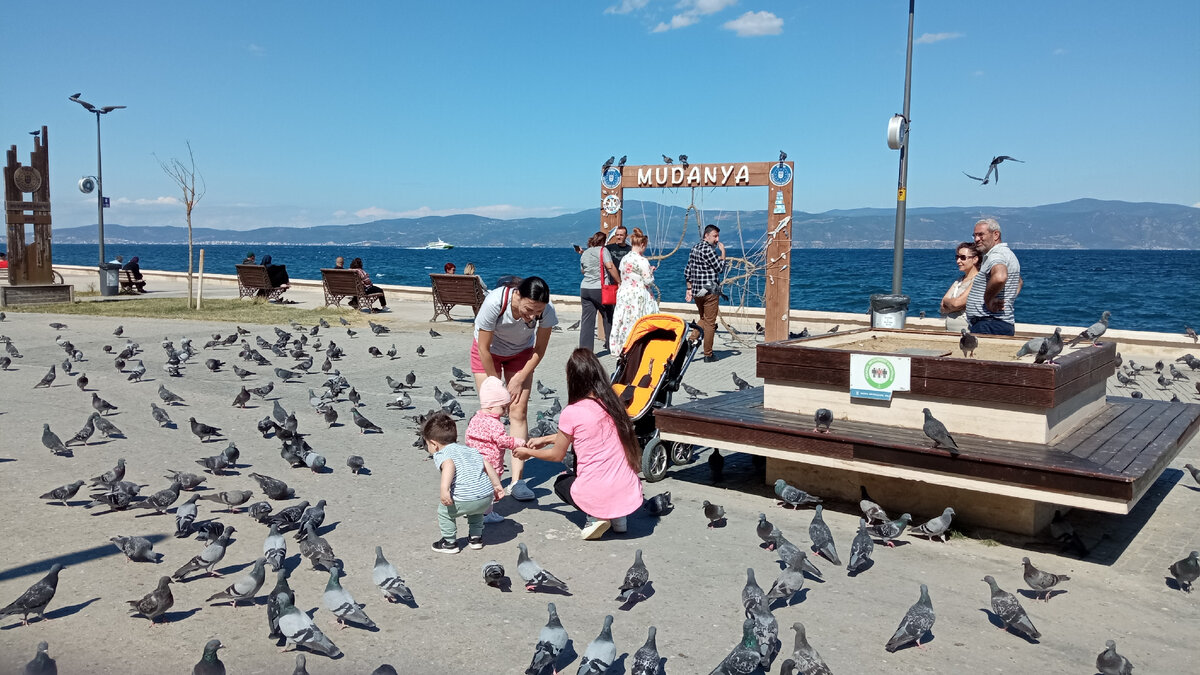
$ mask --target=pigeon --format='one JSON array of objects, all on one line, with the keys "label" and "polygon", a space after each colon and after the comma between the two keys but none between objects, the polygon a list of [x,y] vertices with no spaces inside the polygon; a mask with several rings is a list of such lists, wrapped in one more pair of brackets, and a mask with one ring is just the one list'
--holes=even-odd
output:
[{"label": "pigeon", "polygon": [[482,566],[482,574],[485,584],[492,587],[501,588],[505,581],[506,575],[504,568],[498,561],[490,560]]},{"label": "pigeon", "polygon": [[381,546],[375,546],[376,557],[372,573],[372,581],[379,587],[387,601],[411,604],[414,600],[413,594],[399,574],[395,567],[384,557]]},{"label": "pigeon", "polygon": [[379,358],[383,357],[383,353],[377,346],[371,346],[368,348],[368,352],[372,357]]},{"label": "pigeon", "polygon": [[173,426],[173,423],[166,411],[152,402],[150,404],[153,419],[158,423],[160,427],[169,427]]},{"label": "pigeon", "polygon": [[909,608],[892,638],[888,641],[885,648],[889,652],[894,652],[907,644],[914,643],[921,648],[921,639],[932,627],[935,621],[935,615],[926,584],[920,584],[921,591],[919,600]]},{"label": "pigeon", "polygon": [[287,382],[292,379],[298,377],[297,373],[284,369],[276,367],[274,370],[275,375],[284,382]]},{"label": "pigeon", "polygon": [[964,358],[970,357],[974,357],[974,353],[978,346],[978,338],[969,332],[966,328],[962,328],[959,342],[960,350],[962,351]]},{"label": "pigeon", "polygon": [[[57,675],[58,671],[56,661],[48,655],[49,644],[45,641],[41,641],[38,645],[34,659],[27,663],[23,671],[24,675]],[[4,313],[0,311],[0,322],[4,317]]]},{"label": "pigeon", "polygon": [[85,423],[84,427],[71,438],[64,443],[64,446],[68,446],[72,443],[77,442],[83,443],[86,447],[88,439],[92,436],[95,431],[95,426],[90,416]]},{"label": "pigeon", "polygon": [[158,391],[158,395],[165,404],[172,405],[185,402],[183,398],[170,391],[160,384]]},{"label": "pigeon", "polygon": [[809,533],[813,549],[835,565],[841,565],[830,529],[824,521],[822,513],[823,509],[822,505],[816,505],[814,516],[809,527]]},{"label": "pigeon", "polygon": [[1106,640],[1106,649],[1097,656],[1096,663],[1096,667],[1101,675],[1132,675],[1133,670],[1133,666],[1127,658],[1117,653],[1116,648],[1115,641],[1111,640]]},{"label": "pigeon", "polygon": [[685,383],[681,383],[683,388],[691,400],[697,400],[702,397],[708,397],[707,393],[700,390]]},{"label": "pigeon", "polygon": [[1189,463],[1190,464],[1185,464],[1185,468],[1188,470],[1194,481],[1200,484],[1200,470],[1196,467]]},{"label": "pigeon", "polygon": [[124,458],[119,458],[115,466],[107,472],[89,480],[90,487],[107,487],[122,480],[126,472],[126,466]]},{"label": "pigeon", "polygon": [[883,521],[875,524],[873,530],[889,548],[894,548],[893,540],[899,537],[907,527],[911,520],[911,515],[907,513],[900,515],[900,518],[892,521]]},{"label": "pigeon", "polygon": [[1111,315],[1109,311],[1104,311],[1098,321],[1087,328],[1069,342],[1066,346],[1071,347],[1083,340],[1090,340],[1093,346],[1099,346],[1098,339],[1106,332]]},{"label": "pigeon", "polygon": [[773,524],[767,520],[765,513],[760,513],[758,523],[756,527],[756,533],[762,541],[767,544],[767,550],[773,550],[774,545],[774,541],[772,537],[772,533],[775,528]]},{"label": "pigeon", "polygon": [[330,576],[322,597],[324,605],[336,618],[336,622],[344,629],[349,621],[373,630],[377,628],[376,624],[370,619],[350,593],[343,588],[340,582],[341,570],[340,564],[335,563],[330,566]]},{"label": "pigeon", "polygon": [[671,500],[671,493],[667,491],[654,496],[646,500],[645,504],[648,513],[653,516],[660,517],[670,511],[672,507]]},{"label": "pigeon", "polygon": [[1048,339],[1044,337],[1034,337],[1027,341],[1018,351],[1015,355],[1015,358],[1019,358],[1028,354],[1037,354],[1042,344]]},{"label": "pigeon", "polygon": [[790,602],[791,597],[802,590],[805,579],[803,571],[788,564],[784,568],[763,599],[768,606],[776,600],[781,599],[786,603]]},{"label": "pigeon", "polygon": [[363,470],[365,463],[364,459],[360,456],[356,455],[351,455],[347,457],[346,464],[353,474],[357,475]]},{"label": "pigeon", "polygon": [[419,345],[416,350],[417,355],[420,357],[424,357],[426,349],[422,346],[424,345]]},{"label": "pigeon", "polygon": [[1144,397],[1144,395],[1139,391],[1135,391],[1131,392],[1130,397],[1136,399],[1140,399]]},{"label": "pigeon", "polygon": [[1048,363],[1054,363],[1054,359],[1060,354],[1064,346],[1061,336],[1061,328],[1056,327],[1055,332],[1044,340],[1036,353],[1034,361],[1035,364]]},{"label": "pigeon", "polygon": [[539,394],[541,394],[544,400],[548,399],[557,391],[543,385],[541,381],[537,380],[536,384],[536,388]]},{"label": "pigeon", "polygon": [[705,517],[709,520],[707,527],[711,528],[715,527],[717,523],[723,520],[725,516],[725,512],[723,506],[712,504],[706,500],[703,503],[703,510]]},{"label": "pigeon", "polygon": [[194,667],[192,671],[193,675],[225,675],[226,669],[223,663],[218,656],[218,650],[224,648],[224,646],[219,639],[211,639],[206,644],[201,659]]},{"label": "pigeon", "polygon": [[44,375],[38,383],[34,385],[34,388],[45,387],[49,388],[52,384],[56,377],[56,367],[52,364],[46,375]]},{"label": "pigeon", "polygon": [[199,495],[193,494],[187,502],[178,506],[175,513],[176,521],[176,530],[174,534],[175,538],[185,538],[191,534],[194,521],[198,514],[197,502],[200,497]]},{"label": "pigeon", "polygon": [[232,407],[246,408],[245,404],[250,400],[251,396],[245,386],[241,386],[239,393],[235,397],[232,403]]},{"label": "pigeon", "polygon": [[794,648],[791,657],[785,660],[781,667],[780,675],[831,675],[831,671],[820,655],[807,641],[805,628],[802,623],[796,622],[791,626],[796,633]]},{"label": "pigeon", "polygon": [[1187,557],[1175,562],[1169,567],[1169,571],[1176,581],[1180,589],[1190,593],[1193,584],[1200,576],[1200,553],[1193,551]]},{"label": "pigeon", "polygon": [[72,452],[50,428],[48,423],[44,423],[41,440],[43,445],[55,455],[72,456]]},{"label": "pigeon", "polygon": [[[11,358],[7,356],[0,356],[0,370],[6,371],[10,369],[11,363]],[[81,390],[83,390],[84,386],[80,386]]]},{"label": "pigeon", "polygon": [[309,505],[309,501],[303,500],[295,504],[287,507],[271,517],[267,522],[267,525],[273,523],[278,525],[281,532],[286,532],[297,528],[302,515]]},{"label": "pigeon", "polygon": [[130,600],[126,602],[134,613],[140,614],[154,624],[160,616],[164,615],[174,604],[174,598],[169,586],[173,582],[170,576],[161,576],[156,588],[138,600]]},{"label": "pigeon", "polygon": [[605,174],[608,170],[615,162],[615,156],[611,156],[602,164],[602,174]]},{"label": "pigeon", "polygon": [[752,385],[738,376],[733,371],[731,374],[735,386],[739,391],[744,390],[750,389]]},{"label": "pigeon", "polygon": [[304,528],[305,538],[300,540],[299,548],[302,556],[310,561],[314,570],[322,568],[328,570],[337,563],[337,559],[329,542],[316,533],[316,528],[309,522]]},{"label": "pigeon", "polygon": [[991,605],[994,613],[1002,619],[1006,626],[1031,639],[1037,640],[1042,636],[1037,630],[1015,596],[1001,589],[993,577],[988,575],[982,579],[991,587]]},{"label": "pigeon", "polygon": [[825,408],[818,408],[814,414],[814,431],[824,433],[828,433],[834,418],[832,411]]},{"label": "pigeon", "polygon": [[784,479],[777,479],[774,485],[774,489],[777,496],[782,502],[790,505],[794,508],[798,508],[809,504],[820,504],[823,500],[819,497],[812,495],[787,484]]},{"label": "pigeon", "polygon": [[944,447],[948,449],[952,455],[957,455],[959,451],[958,447],[943,423],[933,417],[929,408],[923,408],[924,419],[923,428],[924,434],[933,441],[933,448]]},{"label": "pigeon", "polygon": [[222,436],[220,428],[213,427],[199,422],[193,417],[190,417],[188,421],[193,434],[199,438],[201,442],[206,442],[216,436]]},{"label": "pigeon", "polygon": [[534,654],[528,667],[525,671],[525,675],[545,675],[550,672],[557,673],[556,662],[569,641],[567,632],[563,627],[557,612],[555,604],[551,602],[547,604],[547,608],[549,617],[546,625],[540,630]]},{"label": "pigeon", "polygon": [[[292,675],[309,675],[309,674],[306,668],[306,658],[304,654],[298,653],[296,657],[296,665]],[[314,331],[317,329],[314,325]],[[373,671],[372,675],[376,675]]]},{"label": "pigeon", "polygon": [[288,412],[283,408],[278,399],[273,402],[272,415],[277,423],[282,424],[288,419]]},{"label": "pigeon", "polygon": [[276,500],[284,500],[293,498],[295,495],[293,489],[287,486],[284,481],[262,474],[256,473],[250,473],[249,476],[255,480],[263,492],[268,498]]},{"label": "pigeon", "polygon": [[743,638],[734,648],[709,675],[749,675],[760,671],[762,659],[759,649],[759,642],[755,632],[755,621],[747,617],[743,623]]},{"label": "pigeon", "polygon": [[367,431],[371,431],[379,433],[383,433],[383,430],[357,411],[357,408],[352,408],[352,417],[355,424],[360,430],[359,434],[363,434]]},{"label": "pigeon", "polygon": [[356,409],[360,405],[361,401],[361,397],[355,388],[351,387],[347,395],[348,400],[350,400]]},{"label": "pigeon", "polygon": [[630,674],[635,675],[657,675],[660,671],[660,656],[656,644],[656,627],[652,625],[648,629],[648,636],[646,642],[634,654]]},{"label": "pigeon", "polygon": [[270,631],[267,637],[276,640],[280,640],[283,636],[280,632],[278,621],[281,612],[279,602],[281,595],[285,597],[291,605],[295,603],[295,595],[288,583],[289,570],[285,567],[278,571],[276,584],[267,596],[267,618]]},{"label": "pigeon", "polygon": [[547,587],[557,589],[565,592],[569,590],[567,585],[544,568],[529,556],[527,546],[523,543],[518,544],[519,553],[517,567],[518,573],[525,583],[526,591],[533,591],[541,587]]},{"label": "pigeon", "polygon": [[112,423],[105,418],[101,417],[99,413],[93,412],[91,420],[97,431],[106,438],[114,436],[123,436],[123,432]]},{"label": "pigeon", "polygon": [[173,505],[178,498],[181,487],[178,481],[172,480],[170,486],[151,495],[144,500],[133,505],[131,508],[136,509],[146,508],[147,509],[153,509],[160,513],[164,512]]},{"label": "pigeon", "polygon": [[247,513],[255,520],[261,523],[265,523],[273,510],[272,506],[269,502],[263,501],[259,501],[247,507]]},{"label": "pigeon", "polygon": [[613,621],[613,615],[606,615],[602,629],[598,636],[589,643],[581,659],[577,675],[603,675],[615,661],[618,653],[612,637],[611,628]]},{"label": "pigeon", "polygon": [[[325,512],[324,508],[328,502],[323,499],[318,501],[316,505],[304,509],[297,523],[298,530],[304,531],[310,524],[313,530],[318,530],[323,523],[325,518]],[[303,533],[299,533],[295,538],[298,541],[303,538]]]},{"label": "pigeon", "polygon": [[56,593],[60,571],[64,568],[62,564],[54,563],[44,577],[32,585],[13,602],[0,609],[0,617],[22,614],[22,626],[28,625],[28,614],[33,613],[45,621],[44,611]]},{"label": "pigeon", "polygon": [[247,377],[255,375],[256,373],[242,368],[235,364],[233,364],[232,369],[239,378],[244,380]]},{"label": "pigeon", "polygon": [[222,491],[203,495],[200,499],[222,503],[228,506],[231,513],[238,513],[238,507],[247,502],[253,494],[251,490],[235,490],[231,491]]},{"label": "pigeon", "polygon": [[932,539],[939,538],[942,542],[946,541],[952,519],[956,513],[952,507],[946,507],[941,516],[933,518],[921,525],[917,526],[912,529],[912,533]]},{"label": "pigeon", "polygon": [[205,365],[207,369],[214,373],[219,372],[220,368],[226,364],[218,359],[210,358],[205,360]]},{"label": "pigeon", "polygon": [[663,153],[662,158],[664,163],[669,165],[674,163],[674,159],[664,154]]},{"label": "pigeon", "polygon": [[995,175],[994,182],[998,183],[998,166],[1004,161],[1013,161],[1023,163],[1023,161],[1014,158],[1010,156],[1001,155],[993,157],[989,164],[988,169],[983,178],[976,177],[962,172],[968,177],[981,182],[981,185],[986,185],[992,180],[991,177],[994,171]]},{"label": "pigeon", "polygon": [[67,500],[75,496],[84,483],[84,481],[80,480],[56,488],[40,496],[39,498],[61,503],[63,506],[67,506]]},{"label": "pigeon", "polygon": [[289,589],[285,592],[281,592],[274,596],[274,600],[279,610],[278,623],[279,632],[286,639],[285,651],[302,646],[335,659],[343,653],[316,625],[314,621],[305,613],[296,608],[293,603],[293,596]]},{"label": "pigeon", "polygon": [[265,399],[272,391],[274,387],[274,381],[270,381],[265,385],[248,390],[252,394],[259,397],[261,399]]},{"label": "pigeon", "polygon": [[223,529],[222,534],[215,540],[211,542],[198,554],[173,573],[172,577],[176,580],[182,581],[189,573],[200,570],[204,570],[208,574],[219,576],[213,569],[223,558],[235,528],[227,525]]},{"label": "pigeon", "polygon": [[1040,570],[1033,566],[1028,557],[1023,557],[1022,561],[1024,568],[1023,576],[1027,585],[1044,599],[1048,600],[1052,588],[1062,582],[1070,580],[1069,576],[1050,573]]},{"label": "pigeon", "polygon": [[261,588],[265,580],[265,557],[258,557],[250,569],[239,577],[225,589],[207,598],[206,602],[230,600],[230,606],[236,606],[239,601],[248,601],[253,605],[255,596]]},{"label": "pigeon", "polygon": [[619,593],[615,600],[625,603],[640,598],[644,598],[645,587],[649,582],[649,572],[643,562],[641,549],[636,549],[633,563],[627,571],[623,581],[619,588]]}]

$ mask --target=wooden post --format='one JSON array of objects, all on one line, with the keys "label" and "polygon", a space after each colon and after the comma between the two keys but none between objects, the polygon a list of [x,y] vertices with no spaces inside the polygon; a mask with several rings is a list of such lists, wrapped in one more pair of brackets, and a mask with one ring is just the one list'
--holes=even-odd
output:
[{"label": "wooden post", "polygon": [[198,311],[201,307],[201,305],[203,290],[204,266],[205,250],[201,247],[199,254],[198,277],[198,284],[196,302],[196,308]]}]

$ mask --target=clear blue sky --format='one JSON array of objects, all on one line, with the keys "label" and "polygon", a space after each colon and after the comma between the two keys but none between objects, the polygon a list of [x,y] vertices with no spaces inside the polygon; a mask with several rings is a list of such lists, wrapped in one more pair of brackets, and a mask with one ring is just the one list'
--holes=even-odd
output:
[{"label": "clear blue sky", "polygon": [[[503,217],[552,214],[598,207],[600,164],[611,154],[641,165],[686,152],[693,163],[773,160],[783,148],[797,164],[796,209],[806,211],[894,205],[898,155],[884,144],[886,121],[902,107],[907,5],[903,0],[843,2],[744,0],[582,0],[507,2],[207,2],[46,2],[19,13],[10,6],[0,27],[3,102],[0,106],[0,141],[27,160],[33,128],[49,125],[56,227],[95,223],[94,197],[83,197],[74,183],[96,169],[94,118],[66,98],[75,91],[96,105],[127,104],[103,120],[105,191],[114,201],[105,222],[134,225],[183,224],[177,191],[155,161],[184,154],[189,140],[209,190],[194,213],[194,225],[237,228],[361,222],[403,214],[472,212]],[[909,206],[1036,205],[1086,197],[1196,205],[1200,196],[1200,2],[918,0],[916,9]],[[707,210],[766,207],[760,190],[744,188],[706,193],[702,204]],[[1003,165],[1000,183],[983,187],[961,174],[982,172],[997,153],[1028,162]],[[635,190],[625,196],[686,205],[688,195]]]}]

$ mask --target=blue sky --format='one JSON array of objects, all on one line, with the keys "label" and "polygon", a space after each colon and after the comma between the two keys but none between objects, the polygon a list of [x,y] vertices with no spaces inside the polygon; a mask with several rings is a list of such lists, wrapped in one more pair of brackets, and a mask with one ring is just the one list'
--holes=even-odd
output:
[{"label": "blue sky", "polygon": [[[66,98],[77,91],[95,105],[127,104],[103,120],[105,193],[114,200],[105,222],[133,225],[183,224],[178,193],[155,161],[185,154],[188,140],[209,190],[194,212],[194,225],[233,228],[361,222],[387,217],[469,212],[504,218],[598,208],[600,165],[609,155],[628,155],[630,164],[659,163],[661,154],[688,154],[692,163],[773,160],[783,148],[796,163],[795,209],[807,211],[894,205],[898,155],[884,144],[886,121],[902,107],[907,5],[903,0],[843,2],[744,0],[579,0],[508,2],[233,3],[47,2],[0,25],[1,86],[0,141],[28,157],[31,130],[48,124],[56,227],[95,223],[94,197],[81,196],[74,183],[96,169],[94,118]],[[1200,198],[1200,5],[1192,0],[1139,3],[1102,1],[976,2],[918,0],[916,10],[909,206],[1036,205],[1086,197],[1196,205]],[[708,191],[696,202],[709,210],[766,207],[760,189]],[[998,153],[1027,161],[1003,165],[1001,182],[983,187],[960,172],[979,174]],[[625,197],[687,205],[689,194],[630,190]]]}]

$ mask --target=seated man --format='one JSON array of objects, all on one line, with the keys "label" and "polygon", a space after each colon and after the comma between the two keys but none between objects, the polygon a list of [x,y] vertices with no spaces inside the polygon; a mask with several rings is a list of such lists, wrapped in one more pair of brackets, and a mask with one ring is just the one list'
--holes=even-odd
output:
[{"label": "seated man", "polygon": [[145,293],[145,282],[140,271],[139,256],[133,256],[129,262],[123,265],[122,270],[128,270],[134,281],[134,286],[137,293]]}]

